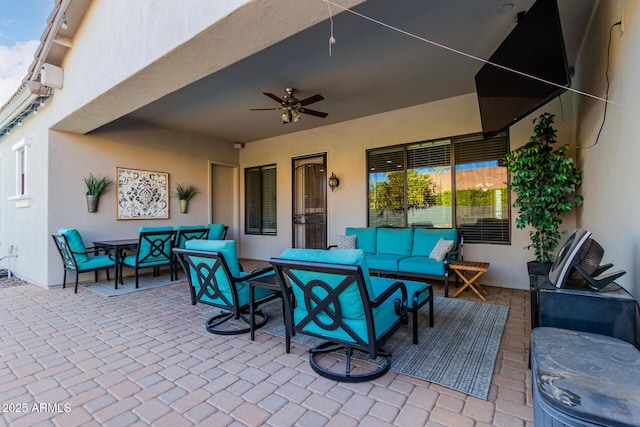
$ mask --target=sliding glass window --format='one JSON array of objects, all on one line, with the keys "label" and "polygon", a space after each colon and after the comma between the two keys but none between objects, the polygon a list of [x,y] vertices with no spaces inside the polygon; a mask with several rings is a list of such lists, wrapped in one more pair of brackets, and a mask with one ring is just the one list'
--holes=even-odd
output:
[{"label": "sliding glass window", "polygon": [[508,142],[506,134],[502,134],[486,140],[480,135],[457,137],[401,145],[367,151],[368,171],[368,226],[422,227],[429,228],[460,228],[468,242],[509,242],[508,192],[506,188],[507,172],[501,160],[508,151]]},{"label": "sliding glass window", "polygon": [[245,234],[277,235],[277,223],[276,176],[276,164],[245,169]]}]

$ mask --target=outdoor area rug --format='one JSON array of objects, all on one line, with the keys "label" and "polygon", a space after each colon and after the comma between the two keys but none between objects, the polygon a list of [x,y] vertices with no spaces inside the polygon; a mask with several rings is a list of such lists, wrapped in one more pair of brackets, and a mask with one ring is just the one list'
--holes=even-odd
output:
[{"label": "outdoor area rug", "polygon": [[[182,282],[185,280],[184,274],[181,275],[179,279],[175,281],[171,281],[170,275],[168,271],[163,271],[159,277],[153,277],[152,273],[139,275],[139,288],[135,288],[135,278],[131,276],[124,277],[124,285],[118,284],[117,291],[114,286],[114,277],[110,274],[111,279],[97,282],[91,281],[80,282],[79,285],[89,290],[105,296],[114,296],[161,287]],[[75,285],[72,283],[67,283],[67,287]]]},{"label": "outdoor area rug", "polygon": [[[383,348],[392,353],[392,371],[442,385],[485,400],[487,399],[496,360],[509,309],[508,307],[451,298],[434,297],[434,328],[428,327],[428,306],[423,307],[419,313],[419,345],[412,344],[411,318],[407,327],[401,327],[389,340]],[[273,301],[260,307],[269,315],[269,322],[259,330],[278,336],[284,337],[284,329],[280,301]],[[322,341],[302,334],[296,334],[291,340],[312,346]]]}]

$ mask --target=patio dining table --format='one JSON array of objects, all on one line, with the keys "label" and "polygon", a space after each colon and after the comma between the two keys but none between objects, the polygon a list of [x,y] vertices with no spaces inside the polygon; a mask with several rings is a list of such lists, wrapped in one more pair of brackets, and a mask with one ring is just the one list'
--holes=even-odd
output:
[{"label": "patio dining table", "polygon": [[115,257],[115,265],[114,270],[115,280],[114,278],[115,289],[118,289],[118,283],[120,272],[120,265],[123,258],[123,252],[125,249],[136,250],[139,242],[138,238],[133,239],[104,240],[93,242],[94,247],[106,250],[112,250]]}]

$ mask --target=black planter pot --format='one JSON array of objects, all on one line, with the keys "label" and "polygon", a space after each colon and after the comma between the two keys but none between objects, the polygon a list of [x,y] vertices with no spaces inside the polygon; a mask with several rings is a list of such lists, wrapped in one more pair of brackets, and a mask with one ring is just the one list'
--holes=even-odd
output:
[{"label": "black planter pot", "polygon": [[542,263],[535,261],[527,261],[527,267],[529,275],[548,276],[551,268],[552,262]]}]

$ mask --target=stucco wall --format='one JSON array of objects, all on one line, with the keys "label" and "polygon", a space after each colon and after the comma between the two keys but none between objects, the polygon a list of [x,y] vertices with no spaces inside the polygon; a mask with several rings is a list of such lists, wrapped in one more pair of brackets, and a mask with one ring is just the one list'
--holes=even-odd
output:
[{"label": "stucco wall", "polygon": [[[604,102],[581,96],[576,97],[578,145],[594,147],[579,150],[578,157],[585,172],[584,177],[583,192],[586,196],[579,220],[579,225],[593,233],[592,237],[605,248],[605,262],[610,262],[628,273],[616,281],[638,298],[640,294],[640,286],[637,282],[640,275],[640,226],[638,220],[640,200],[637,196],[640,179],[640,145],[637,140],[640,133],[640,80],[640,52],[637,47],[640,36],[640,2],[633,0],[599,1],[578,62],[574,86],[603,98],[607,89],[605,76],[608,41],[611,33],[609,77],[610,83],[609,100],[616,103],[608,106],[601,136],[597,138],[604,116]],[[619,25],[610,30],[612,25],[620,20],[624,14],[625,28],[622,35]]]},{"label": "stucco wall", "polygon": [[[61,262],[49,235],[62,226],[78,228],[87,246],[97,239],[136,238],[140,226],[188,225],[207,224],[209,220],[210,204],[210,162],[219,162],[230,165],[238,163],[238,153],[230,143],[217,141],[192,133],[151,127],[139,123],[120,121],[87,135],[51,131],[50,145],[49,192],[50,206],[46,229],[40,232],[50,240],[49,262],[45,284],[59,284],[62,280]],[[114,185],[102,195],[98,212],[87,213],[85,197],[86,187],[82,179],[91,172],[95,175],[104,175],[114,178],[116,167],[121,167],[169,173],[170,191],[174,190],[176,183],[192,184],[201,192],[190,201],[188,213],[181,215],[177,199],[170,198],[170,218],[159,220],[116,220],[116,189]],[[233,194],[219,195],[220,200],[233,200]]]},{"label": "stucco wall", "polygon": [[[247,144],[240,154],[241,168],[277,163],[277,174],[278,232],[277,236],[242,235],[242,257],[260,259],[276,256],[284,249],[291,246],[291,158],[308,154],[327,152],[328,171],[336,173],[340,180],[340,186],[333,192],[328,192],[328,242],[335,243],[336,234],[343,234],[346,226],[365,226],[367,217],[366,190],[366,150],[371,148],[473,133],[481,130],[480,117],[475,93],[467,95],[311,130]],[[465,259],[491,262],[491,268],[481,282],[497,286],[528,289],[529,285],[525,262],[534,258],[532,253],[523,249],[529,242],[528,231],[513,228],[512,245],[491,245],[469,244],[465,245]],[[559,137],[569,144],[573,141],[572,132],[573,128],[570,109],[570,96],[560,105],[559,100],[547,105],[543,110],[558,114]],[[532,133],[531,118],[526,118],[511,128],[511,143],[513,147],[524,144]],[[567,215],[564,226],[570,229],[575,223],[573,215]],[[529,117],[535,117],[541,112],[536,112]]]}]

